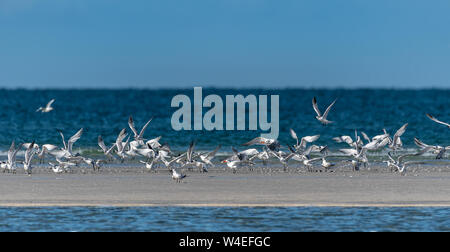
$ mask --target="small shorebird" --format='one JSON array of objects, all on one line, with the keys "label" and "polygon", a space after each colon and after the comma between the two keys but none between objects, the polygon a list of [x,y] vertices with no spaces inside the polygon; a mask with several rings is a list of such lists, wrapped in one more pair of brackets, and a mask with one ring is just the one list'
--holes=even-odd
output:
[{"label": "small shorebird", "polygon": [[45,107],[40,107],[35,111],[37,112],[41,111],[41,113],[47,113],[53,110],[54,108],[52,106],[53,102],[54,104],[55,99],[53,99],[49,101]]},{"label": "small shorebird", "polygon": [[177,183],[181,183],[182,179],[183,179],[188,176],[186,174],[182,174],[177,168],[173,168],[172,171],[172,178],[174,181],[175,179]]},{"label": "small shorebird", "polygon": [[330,110],[337,100],[337,99],[332,102],[325,111],[323,115],[321,113],[318,107],[316,97],[313,97],[312,104],[315,111],[317,115],[316,118],[319,121],[324,125],[326,125],[334,122],[327,120],[327,117]]},{"label": "small shorebird", "polygon": [[437,119],[431,115],[430,114],[426,114],[427,117],[437,123],[447,126],[449,128],[450,128],[450,124],[445,122],[443,122]]}]

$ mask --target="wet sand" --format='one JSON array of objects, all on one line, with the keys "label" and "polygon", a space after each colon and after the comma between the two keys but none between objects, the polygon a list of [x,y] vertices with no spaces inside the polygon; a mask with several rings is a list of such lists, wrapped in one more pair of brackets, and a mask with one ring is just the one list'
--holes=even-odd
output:
[{"label": "wet sand", "polygon": [[94,173],[88,168],[75,168],[72,174],[53,174],[42,168],[35,169],[33,176],[28,176],[19,170],[18,174],[0,174],[0,206],[446,206],[450,206],[450,166],[430,166],[423,168],[413,168],[405,176],[387,171],[385,167],[373,168],[369,171],[352,172],[348,169],[342,169],[331,172],[306,172],[301,169],[291,169],[288,173],[277,169],[260,168],[250,172],[244,168],[234,175],[230,170],[214,169],[207,173],[187,172],[188,176],[181,184],[174,183],[167,170],[162,169],[155,173],[143,172],[143,168],[131,167],[115,167],[103,169],[100,173]]}]

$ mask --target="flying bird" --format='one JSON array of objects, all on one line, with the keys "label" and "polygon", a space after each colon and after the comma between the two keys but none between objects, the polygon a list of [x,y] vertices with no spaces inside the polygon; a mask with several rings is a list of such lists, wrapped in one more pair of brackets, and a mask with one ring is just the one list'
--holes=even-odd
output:
[{"label": "flying bird", "polygon": [[337,99],[332,102],[325,111],[322,115],[318,107],[316,97],[313,97],[312,103],[313,105],[313,107],[317,115],[316,118],[319,121],[324,125],[326,125],[332,123],[334,122],[332,121],[327,120],[328,114],[330,110],[337,100]]},{"label": "flying bird", "polygon": [[35,111],[37,112],[41,111],[41,113],[47,113],[53,110],[54,108],[52,106],[53,102],[54,104],[55,99],[53,99],[49,101],[45,107],[40,107]]},{"label": "flying bird", "polygon": [[431,115],[430,114],[426,114],[427,117],[433,121],[446,126],[449,128],[450,128],[450,124],[445,122],[443,122],[437,119]]}]

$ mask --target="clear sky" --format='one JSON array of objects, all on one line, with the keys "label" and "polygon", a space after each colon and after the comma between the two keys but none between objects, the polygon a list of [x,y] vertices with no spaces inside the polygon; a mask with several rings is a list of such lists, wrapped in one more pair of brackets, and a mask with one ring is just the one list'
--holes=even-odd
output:
[{"label": "clear sky", "polygon": [[191,87],[195,85],[222,87],[227,86],[292,87],[450,87],[450,1],[380,0],[373,1],[365,0],[308,1],[296,0],[273,1],[267,0],[144,0],[140,1],[94,0],[0,0],[0,87]]}]

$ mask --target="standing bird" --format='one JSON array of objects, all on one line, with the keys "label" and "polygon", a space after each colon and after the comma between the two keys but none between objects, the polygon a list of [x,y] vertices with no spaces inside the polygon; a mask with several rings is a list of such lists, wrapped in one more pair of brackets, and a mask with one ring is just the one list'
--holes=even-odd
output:
[{"label": "standing bird", "polygon": [[321,113],[318,107],[316,97],[313,97],[312,104],[315,111],[317,115],[316,118],[319,121],[324,125],[326,125],[334,122],[327,120],[327,117],[329,112],[331,108],[335,103],[337,100],[337,99],[333,101],[334,102],[330,104],[326,110],[323,115]]},{"label": "standing bird", "polygon": [[184,179],[187,175],[180,173],[182,172],[177,169],[178,168],[173,168],[172,171],[172,178],[174,181],[175,179],[177,183],[181,183],[182,179]]},{"label": "standing bird", "polygon": [[37,112],[41,111],[41,113],[47,113],[53,110],[54,108],[52,106],[53,102],[54,104],[55,99],[51,99],[53,100],[50,100],[46,106],[47,107],[40,107],[35,111]]}]

